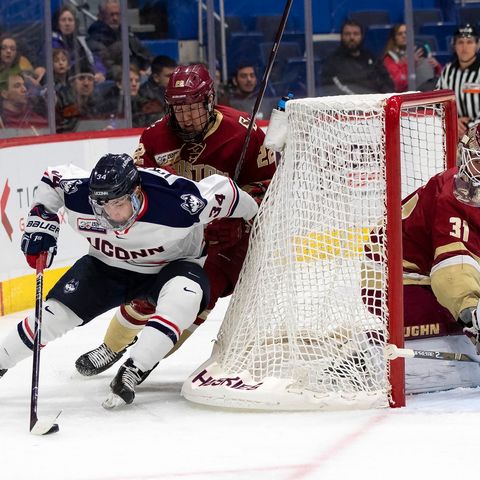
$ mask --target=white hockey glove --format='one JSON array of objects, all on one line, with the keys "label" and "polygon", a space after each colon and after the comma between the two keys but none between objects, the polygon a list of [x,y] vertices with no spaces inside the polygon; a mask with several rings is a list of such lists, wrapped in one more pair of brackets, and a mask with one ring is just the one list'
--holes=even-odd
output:
[{"label": "white hockey glove", "polygon": [[51,266],[54,257],[57,251],[57,240],[59,233],[59,217],[55,214],[46,211],[43,205],[36,205],[30,212],[27,221],[24,233],[21,240],[21,249],[25,255],[27,262],[32,268],[36,268],[36,261],[42,251],[48,253],[45,267],[47,268]]},{"label": "white hockey glove", "polygon": [[480,301],[477,307],[466,308],[460,312],[458,322],[464,327],[463,330],[464,334],[470,339],[475,346],[478,354],[480,355]]}]

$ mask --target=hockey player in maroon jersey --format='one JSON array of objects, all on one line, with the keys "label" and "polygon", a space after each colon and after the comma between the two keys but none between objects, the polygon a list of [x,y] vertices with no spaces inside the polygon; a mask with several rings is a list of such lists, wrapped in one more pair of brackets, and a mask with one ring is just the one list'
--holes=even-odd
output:
[{"label": "hockey player in maroon jersey", "polygon": [[480,214],[480,129],[474,126],[461,140],[459,148],[461,159],[461,167],[455,167],[432,177],[427,183],[404,199],[402,205],[403,256],[405,311],[405,327],[425,325],[428,320],[438,324],[438,328],[425,330],[422,336],[443,335],[460,330],[465,326],[472,327],[472,313],[477,306],[480,294]]},{"label": "hockey player in maroon jersey", "polygon": [[[405,341],[415,340],[409,348],[441,350],[445,348],[456,351],[475,350],[462,332],[469,338],[476,348],[476,352],[480,353],[480,141],[480,125],[469,129],[459,144],[460,166],[452,168],[434,176],[423,186],[404,199],[402,203],[404,310]],[[364,300],[372,313],[380,313],[381,302],[372,290],[366,288],[362,291]],[[458,373],[451,386],[461,386],[467,375]],[[438,341],[418,345],[416,340],[430,339]],[[366,256],[375,259],[374,251],[368,250]],[[449,371],[465,368],[472,368],[472,364],[458,367]],[[420,369],[419,363],[425,363],[413,360],[416,370]],[[370,281],[375,280],[375,274],[370,271]],[[429,383],[429,375],[425,375],[422,381]],[[474,374],[474,383],[479,380],[478,372]],[[421,391],[425,384],[416,388]],[[409,371],[407,367],[407,390]],[[449,373],[444,373],[443,382]]]},{"label": "hockey player in maroon jersey", "polygon": [[[121,368],[111,384],[112,395],[104,406],[109,407],[133,401],[135,387],[143,377],[177,342],[183,330],[191,325],[200,311],[208,304],[209,290],[208,277],[202,268],[206,254],[203,226],[216,219],[232,217],[250,220],[257,214],[258,206],[251,196],[240,190],[231,179],[217,175],[195,182],[169,173],[162,169],[138,169],[129,155],[107,154],[98,161],[90,176],[71,166],[48,168],[38,186],[22,240],[22,249],[30,266],[35,266],[37,257],[43,252],[49,253],[48,268],[55,253],[59,227],[58,211],[64,206],[71,227],[90,242],[89,252],[81,258],[65,273],[48,294],[43,311],[42,343],[48,343],[77,326],[84,325],[102,313],[134,298],[146,298],[155,308],[141,338],[132,350],[132,355]],[[33,347],[35,315],[28,315],[0,344],[0,376],[30,354]]]},{"label": "hockey player in maroon jersey", "polygon": [[[142,134],[134,158],[137,165],[143,167],[161,167],[172,168],[177,174],[197,181],[213,174],[221,174],[233,178],[246,136],[249,119],[247,114],[226,106],[215,105],[214,83],[205,67],[200,65],[178,66],[171,76],[166,91],[166,98],[169,114],[145,130]],[[248,247],[249,227],[242,219],[228,219],[214,222],[206,229],[205,236],[209,244],[207,260],[205,266],[211,285],[210,303],[189,329],[185,330],[175,348],[179,347],[198,325],[202,323],[219,298],[231,294],[236,283]],[[153,308],[141,301],[133,301],[119,309],[111,321],[102,344],[93,350],[82,355],[76,360],[76,368],[83,375],[95,375],[107,369],[121,357],[129,345],[147,322]],[[241,188],[249,193],[260,202],[275,171],[276,153],[263,147],[264,133],[255,124],[237,181]]]}]

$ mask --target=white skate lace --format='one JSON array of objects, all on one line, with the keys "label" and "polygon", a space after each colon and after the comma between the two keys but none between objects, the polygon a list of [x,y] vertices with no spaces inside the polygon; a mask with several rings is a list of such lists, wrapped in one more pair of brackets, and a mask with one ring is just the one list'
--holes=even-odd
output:
[{"label": "white skate lace", "polygon": [[102,345],[88,354],[88,357],[96,369],[97,368],[102,367],[106,365],[116,358],[117,353],[113,352],[109,347],[104,344]]},{"label": "white skate lace", "polygon": [[136,385],[140,381],[141,377],[141,374],[138,368],[126,366],[125,370],[122,374],[122,383],[126,386],[131,390],[134,390]]}]

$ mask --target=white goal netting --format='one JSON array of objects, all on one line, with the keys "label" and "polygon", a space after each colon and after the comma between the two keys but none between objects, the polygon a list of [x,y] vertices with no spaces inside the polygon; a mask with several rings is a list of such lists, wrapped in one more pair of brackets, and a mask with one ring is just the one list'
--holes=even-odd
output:
[{"label": "white goal netting", "polygon": [[[389,256],[397,254],[389,249],[390,231],[387,224],[387,191],[391,183],[399,180],[387,178],[387,162],[398,162],[401,166],[402,197],[412,192],[445,167],[445,116],[442,102],[405,107],[399,112],[397,125],[400,130],[400,141],[395,143],[402,162],[392,148],[386,118],[388,95],[364,95],[291,100],[287,107],[289,129],[284,157],[273,179],[255,222],[246,260],[210,360],[197,369],[182,387],[185,398],[201,403],[245,408],[294,409],[363,408],[388,406],[391,396],[389,364],[384,355],[384,347],[389,338],[388,280]],[[375,305],[375,312],[365,304]]]}]

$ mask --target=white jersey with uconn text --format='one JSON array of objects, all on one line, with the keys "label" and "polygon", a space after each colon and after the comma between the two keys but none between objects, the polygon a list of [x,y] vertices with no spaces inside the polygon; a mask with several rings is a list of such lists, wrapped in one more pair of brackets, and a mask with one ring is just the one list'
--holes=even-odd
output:
[{"label": "white jersey with uconn text", "polygon": [[204,226],[213,220],[224,217],[235,217],[250,220],[257,212],[257,204],[248,194],[239,189],[230,178],[214,174],[198,183],[169,173],[161,169],[139,169],[144,200],[135,223],[128,229],[124,231],[107,230],[98,224],[88,200],[89,188],[88,184],[89,174],[75,166],[63,166],[49,167],[45,173],[35,195],[34,204],[42,204],[49,211],[55,213],[63,206],[66,210],[69,223],[73,229],[87,239],[90,245],[89,254],[109,265],[137,272],[155,274],[170,261],[183,259],[202,264],[205,258]]}]

